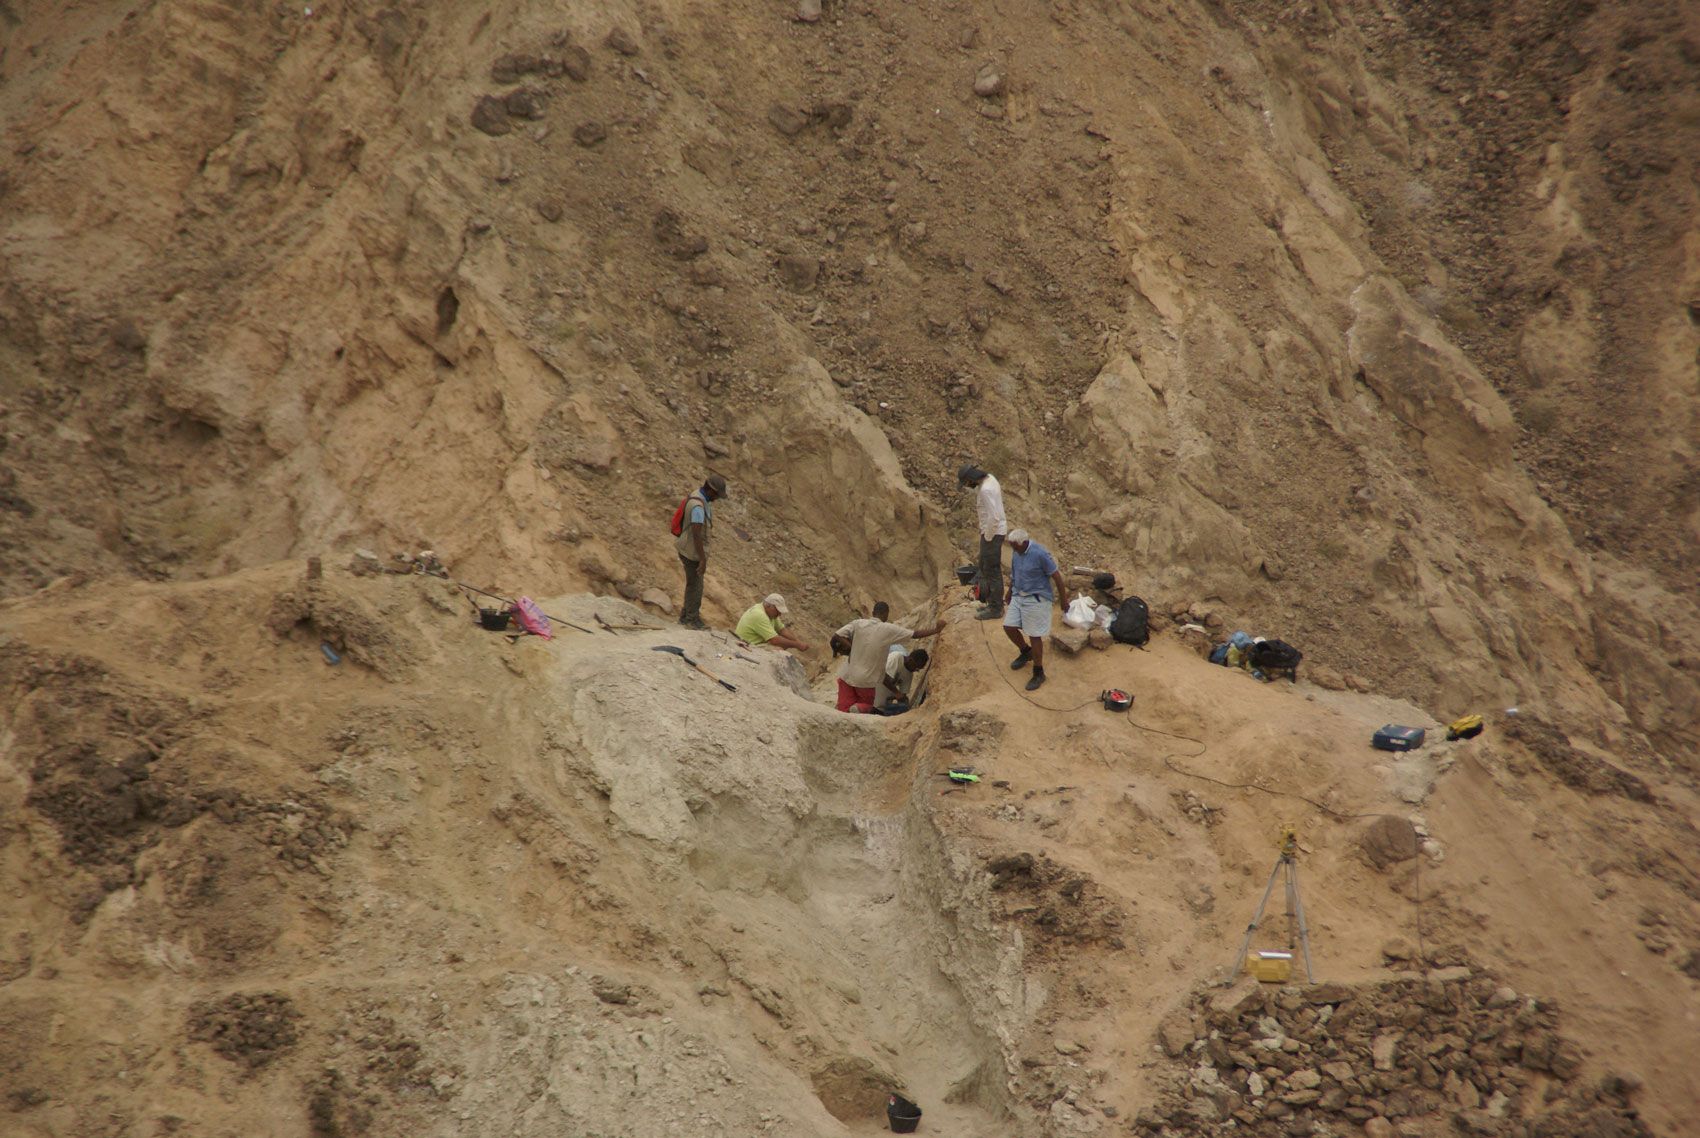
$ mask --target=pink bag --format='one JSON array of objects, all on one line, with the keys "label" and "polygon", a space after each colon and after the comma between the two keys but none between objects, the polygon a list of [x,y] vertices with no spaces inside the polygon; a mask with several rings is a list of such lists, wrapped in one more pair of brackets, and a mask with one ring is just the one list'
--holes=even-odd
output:
[{"label": "pink bag", "polygon": [[514,612],[517,619],[526,632],[548,639],[553,635],[549,619],[532,599],[526,596],[520,596],[515,603]]}]

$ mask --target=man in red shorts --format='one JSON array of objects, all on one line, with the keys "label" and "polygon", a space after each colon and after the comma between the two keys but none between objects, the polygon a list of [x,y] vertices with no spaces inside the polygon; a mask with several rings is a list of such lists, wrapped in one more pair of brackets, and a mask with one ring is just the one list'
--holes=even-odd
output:
[{"label": "man in red shorts", "polygon": [[873,712],[876,702],[876,686],[884,673],[885,658],[890,647],[908,640],[934,636],[943,630],[943,620],[926,629],[910,629],[887,621],[889,606],[883,601],[874,605],[872,618],[854,620],[837,630],[832,639],[834,655],[844,655],[837,682],[837,710],[868,715]]}]

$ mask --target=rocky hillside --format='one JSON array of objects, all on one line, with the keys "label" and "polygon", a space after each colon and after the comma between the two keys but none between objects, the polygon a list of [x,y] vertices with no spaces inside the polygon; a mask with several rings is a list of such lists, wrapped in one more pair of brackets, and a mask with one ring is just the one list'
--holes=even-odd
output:
[{"label": "rocky hillside", "polygon": [[[107,690],[106,668],[141,669],[172,715],[113,707],[114,742],[0,733],[15,822],[6,854],[46,883],[65,856],[91,874],[72,892],[25,892],[28,929],[97,918],[112,895],[192,869],[120,869],[165,827],[251,821],[309,864],[373,823],[370,802],[330,807],[209,776],[271,747],[291,716],[203,738],[198,701],[227,692],[286,707],[264,682],[275,639],[323,633],[388,684],[420,684],[422,660],[454,670],[452,653],[388,641],[386,610],[273,608],[285,581],[316,555],[337,575],[353,550],[437,550],[460,579],[507,592],[616,595],[665,620],[680,592],[665,518],[708,469],[728,477],[705,608],[721,626],[769,590],[785,593],[811,639],[877,598],[924,606],[972,550],[972,509],[953,472],[971,458],[1002,478],[1012,515],[1072,564],[1112,568],[1161,614],[1195,614],[1297,643],[1319,700],[1381,692],[1436,720],[1518,706],[1495,730],[1520,733],[1493,792],[1569,812],[1536,828],[1593,842],[1565,863],[1569,916],[1649,890],[1634,927],[1665,946],[1643,992],[1693,994],[1681,964],[1699,920],[1691,846],[1700,699],[1700,256],[1694,123],[1700,122],[1700,8],[1674,0],[1246,4],[826,0],[725,6],[666,0],[229,4],[163,0],[0,0],[0,636],[37,628],[8,668],[7,723],[67,674],[77,701]],[[302,945],[315,917],[250,930],[248,900],[229,903],[192,955],[230,963],[189,1027],[197,1039],[285,1037],[316,1020],[271,999],[312,955],[257,965],[255,945]],[[72,612],[89,638],[121,634],[151,648],[95,667],[45,625]],[[417,739],[519,729],[467,706]],[[123,967],[167,968],[175,950],[143,938]],[[996,1051],[982,1015],[960,1058],[970,1068]],[[259,854],[196,849],[211,878]],[[173,790],[134,790],[161,761],[184,776]],[[607,905],[631,904],[636,872],[601,886]],[[85,806],[123,839],[78,835]],[[1472,959],[1503,972],[1505,946],[1482,943]],[[235,618],[254,638],[200,627]],[[1590,1024],[1620,1046],[1624,1024]]]}]

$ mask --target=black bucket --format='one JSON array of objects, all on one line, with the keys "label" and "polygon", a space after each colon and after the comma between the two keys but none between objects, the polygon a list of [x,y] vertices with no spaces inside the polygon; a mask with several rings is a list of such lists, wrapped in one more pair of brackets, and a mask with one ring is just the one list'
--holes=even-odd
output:
[{"label": "black bucket", "polygon": [[915,1132],[922,1114],[921,1108],[916,1104],[899,1095],[890,1095],[888,1099],[887,1115],[890,1128],[895,1133],[910,1133]]},{"label": "black bucket", "polygon": [[978,576],[978,567],[974,565],[965,565],[956,567],[955,572],[960,584],[967,586],[972,585]]},{"label": "black bucket", "polygon": [[503,609],[485,608],[481,607],[479,611],[478,622],[483,629],[493,631],[506,631],[509,627],[512,615],[511,610]]}]

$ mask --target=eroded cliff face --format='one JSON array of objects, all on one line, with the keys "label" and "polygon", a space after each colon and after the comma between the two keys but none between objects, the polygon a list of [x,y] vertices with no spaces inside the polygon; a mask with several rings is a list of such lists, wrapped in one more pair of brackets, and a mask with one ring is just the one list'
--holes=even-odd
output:
[{"label": "eroded cliff face", "polygon": [[675,588],[660,516],[710,466],[732,479],[710,610],[733,616],[748,596],[778,587],[828,622],[877,595],[919,600],[967,545],[966,511],[950,473],[967,457],[1001,473],[1016,519],[1052,539],[1067,561],[1104,563],[1161,600],[1215,597],[1242,623],[1301,642],[1316,661],[1447,708],[1542,700],[1602,742],[1625,728],[1684,753],[1699,689],[1681,649],[1694,625],[1695,281],[1692,160],[1659,125],[1694,114],[1693,15],[1676,6],[1439,10],[1059,8],[844,7],[818,23],[681,5],[465,8],[339,4],[263,11],[154,4],[70,13],[21,4],[1,63],[15,160],[5,179],[6,549],[11,592],[69,574],[205,575],[347,543],[441,549],[463,573],[533,587]]}]

